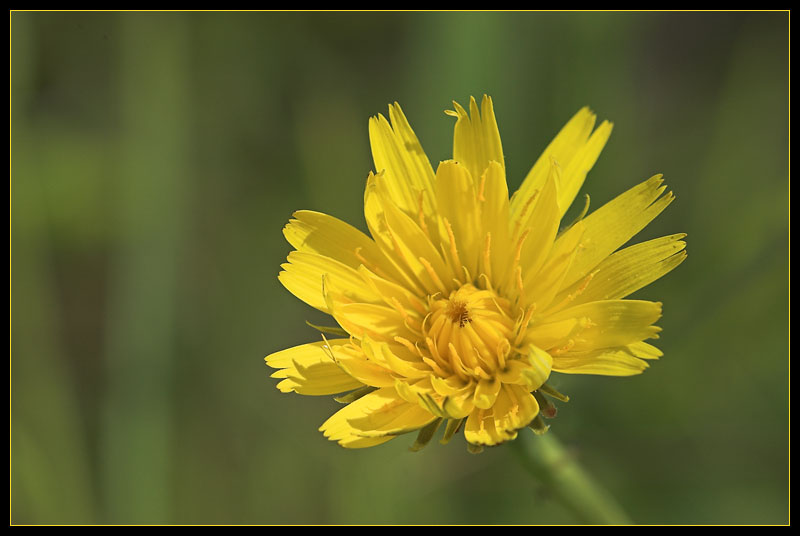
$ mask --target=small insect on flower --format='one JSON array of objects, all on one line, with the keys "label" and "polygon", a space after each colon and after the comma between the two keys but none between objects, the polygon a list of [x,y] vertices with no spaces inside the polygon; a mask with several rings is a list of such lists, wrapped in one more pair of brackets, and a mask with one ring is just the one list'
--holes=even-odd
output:
[{"label": "small insect on flower", "polygon": [[296,297],[331,316],[339,327],[321,329],[321,340],[274,353],[266,358],[281,391],[310,395],[340,395],[335,399],[346,405],[320,426],[325,436],[348,448],[372,447],[413,431],[419,432],[411,450],[421,449],[444,423],[442,443],[446,443],[461,429],[472,452],[513,439],[523,427],[542,434],[549,428],[541,417],[556,417],[555,401],[569,400],[547,383],[553,373],[625,376],[641,373],[661,352],[645,340],[657,338],[662,303],[624,298],[675,268],[686,258],[684,234],[670,235],[620,249],[674,200],[658,175],[630,189],[592,213],[561,229],[561,221],[609,138],[613,126],[605,120],[595,130],[596,116],[587,108],[581,109],[564,127],[532,167],[518,191],[509,200],[502,147],[491,98],[484,96],[481,105],[471,98],[469,113],[457,103],[448,114],[456,118],[453,157],[433,168],[398,104],[389,105],[389,121],[382,114],[370,119],[369,132],[376,173],[368,174],[364,204],[369,236],[333,216],[311,211],[296,211],[283,233],[293,248],[278,279]]}]

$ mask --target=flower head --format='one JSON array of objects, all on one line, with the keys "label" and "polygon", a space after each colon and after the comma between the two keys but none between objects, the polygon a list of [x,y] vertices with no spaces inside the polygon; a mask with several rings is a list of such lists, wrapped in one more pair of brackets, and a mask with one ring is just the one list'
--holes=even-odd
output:
[{"label": "flower head", "polygon": [[471,98],[469,113],[458,104],[447,114],[456,117],[453,156],[434,170],[398,104],[389,105],[389,121],[382,114],[369,120],[369,133],[376,172],[368,175],[364,203],[370,237],[331,215],[299,210],[283,231],[293,248],[278,278],[296,297],[332,316],[338,327],[322,329],[322,340],[274,353],[266,358],[281,391],[310,395],[344,394],[336,399],[346,405],[327,420],[319,430],[346,448],[371,447],[409,432],[419,431],[413,449],[422,448],[445,422],[444,443],[462,428],[472,451],[513,439],[526,425],[541,433],[548,429],[542,418],[556,415],[552,399],[568,399],[546,383],[553,372],[623,376],[641,373],[662,352],[645,341],[657,337],[661,303],[623,298],[675,268],[686,256],[681,233],[619,249],[673,201],[658,175],[638,185],[573,224],[562,227],[561,222],[608,139],[613,125],[604,121],[595,129],[596,116],[587,108],[580,110],[565,126],[532,167],[518,191],[509,200],[502,147],[491,99],[485,95],[480,106]]}]

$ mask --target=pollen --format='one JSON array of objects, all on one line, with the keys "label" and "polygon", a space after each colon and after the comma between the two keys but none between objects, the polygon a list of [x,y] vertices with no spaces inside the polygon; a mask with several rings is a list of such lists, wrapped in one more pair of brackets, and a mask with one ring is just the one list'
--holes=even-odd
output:
[{"label": "pollen", "polygon": [[459,324],[459,327],[463,328],[468,323],[472,321],[469,311],[465,302],[461,301],[455,301],[449,300],[445,313],[450,320],[455,324]]}]

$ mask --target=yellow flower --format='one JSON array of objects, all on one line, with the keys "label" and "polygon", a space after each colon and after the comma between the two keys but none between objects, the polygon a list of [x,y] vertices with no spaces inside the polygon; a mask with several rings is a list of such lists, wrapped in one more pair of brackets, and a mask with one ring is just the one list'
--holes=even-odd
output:
[{"label": "yellow flower", "polygon": [[567,399],[546,383],[552,372],[625,376],[640,373],[662,353],[644,340],[657,337],[661,303],[622,299],[670,271],[685,259],[683,234],[666,236],[618,250],[674,200],[657,174],[572,224],[560,229],[560,223],[608,139],[613,125],[605,121],[594,130],[596,117],[587,107],[579,111],[565,126],[532,167],[518,191],[509,200],[502,147],[491,99],[485,95],[480,108],[473,97],[469,113],[457,103],[447,114],[456,118],[453,159],[441,162],[435,172],[398,104],[389,105],[389,121],[381,115],[370,119],[369,132],[376,173],[368,175],[364,204],[371,238],[345,222],[320,212],[298,211],[283,231],[293,248],[278,280],[298,298],[333,317],[340,327],[320,328],[323,340],[274,353],[266,358],[281,391],[310,395],[344,394],[336,399],[346,404],[320,427],[325,436],[349,448],[375,446],[412,431],[420,431],[413,449],[424,447],[444,421],[443,444],[462,428],[471,451],[511,440],[527,425],[540,433],[548,429],[541,419],[556,414],[550,398]]}]

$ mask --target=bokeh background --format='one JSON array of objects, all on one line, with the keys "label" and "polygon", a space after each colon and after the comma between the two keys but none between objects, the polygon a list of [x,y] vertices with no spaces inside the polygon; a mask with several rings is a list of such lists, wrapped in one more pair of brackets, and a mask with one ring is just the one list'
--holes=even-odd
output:
[{"label": "bokeh background", "polygon": [[10,459],[11,523],[333,524],[338,523],[572,523],[576,520],[517,464],[512,448],[501,447],[471,456],[462,437],[445,447],[435,442],[421,453],[409,453],[411,435],[367,451],[347,451],[324,439],[316,429],[338,406],[329,398],[279,394],[262,358],[273,351],[319,338],[304,322],[322,317],[281,288],[276,275],[289,249],[280,231],[294,209],[322,210],[365,228],[361,202],[370,159],[366,119],[399,100],[434,164],[451,156],[453,120],[442,113],[451,103],[487,93],[494,97],[512,191],[561,125],[584,104],[616,123],[614,135],[584,186],[595,208],[655,173],[663,173],[678,199],[638,239],[688,232],[688,261],[636,296],[665,302],[660,345],[667,355],[640,377],[624,378],[559,376],[555,385],[571,395],[551,429],[637,523],[783,524],[789,521],[789,13],[171,13],[11,12],[10,17]]}]

